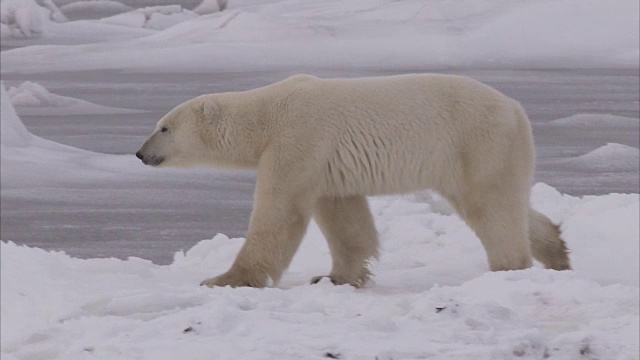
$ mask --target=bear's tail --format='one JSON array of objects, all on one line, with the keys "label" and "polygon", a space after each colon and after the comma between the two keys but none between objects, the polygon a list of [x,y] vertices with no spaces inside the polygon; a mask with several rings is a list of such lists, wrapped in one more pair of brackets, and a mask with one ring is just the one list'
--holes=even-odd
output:
[{"label": "bear's tail", "polygon": [[551,220],[546,216],[530,208],[529,211],[529,235],[532,253],[535,259],[543,263],[547,269],[562,270],[570,270],[571,266],[568,254],[569,252],[565,242],[560,235],[560,230],[558,225],[553,224]]}]

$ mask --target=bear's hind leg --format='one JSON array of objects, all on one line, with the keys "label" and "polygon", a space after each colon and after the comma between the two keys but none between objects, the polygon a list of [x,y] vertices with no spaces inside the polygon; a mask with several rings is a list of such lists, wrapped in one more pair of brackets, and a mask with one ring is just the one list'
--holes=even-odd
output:
[{"label": "bear's hind leg", "polygon": [[[333,262],[332,270],[329,277],[334,284],[349,284],[355,287],[362,287],[369,278],[370,273],[367,266],[369,261],[378,256],[378,239],[372,216],[365,196],[351,196],[347,197],[321,197],[316,204],[314,217],[328,243]],[[312,284],[318,281],[324,276],[319,276],[312,279]]]},{"label": "bear's hind leg", "polygon": [[480,239],[485,249],[491,271],[526,269],[532,266],[531,246],[529,241],[528,220],[528,200],[517,191],[510,193],[501,188],[483,196],[466,202],[452,201],[458,213],[475,232]]}]

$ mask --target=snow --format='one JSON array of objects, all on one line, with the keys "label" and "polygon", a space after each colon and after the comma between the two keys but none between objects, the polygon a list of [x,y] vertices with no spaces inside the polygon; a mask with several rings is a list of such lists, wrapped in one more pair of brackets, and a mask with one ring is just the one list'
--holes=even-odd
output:
[{"label": "snow", "polygon": [[[5,88],[4,83],[0,82],[0,89],[1,93],[0,102],[0,134],[1,138],[0,145],[2,149],[11,147],[16,148],[24,147],[28,146],[31,140],[32,136],[18,117],[13,106],[11,104]],[[4,161],[4,153],[2,157]]]},{"label": "snow", "polygon": [[[597,0],[529,0],[418,1],[367,0],[341,1],[284,0],[280,1],[239,1],[225,10],[179,22],[170,27],[162,20],[164,30],[107,44],[43,47],[36,46],[6,51],[1,54],[3,65],[2,72],[24,72],[72,71],[98,69],[117,69],[141,72],[200,72],[305,68],[429,69],[442,68],[637,68],[639,60],[639,3],[634,0],[614,0],[605,2]],[[133,19],[128,14],[126,23],[131,26]]]},{"label": "snow", "polygon": [[59,8],[53,1],[54,0],[42,0],[42,5],[49,10],[50,14],[49,18],[53,21],[58,22],[67,22],[68,18],[63,14]]},{"label": "snow", "polygon": [[615,143],[609,143],[583,155],[559,162],[563,164],[574,168],[602,172],[626,172],[633,171],[638,172],[640,169],[640,152],[638,148]]},{"label": "snow", "polygon": [[[1,321],[0,355],[8,359],[77,359],[92,358],[181,359],[319,359],[335,357],[350,359],[412,359],[435,358],[460,359],[637,359],[639,345],[639,194],[571,197],[543,184],[535,185],[532,192],[532,205],[562,225],[563,235],[570,247],[574,271],[558,272],[535,267],[529,270],[490,273],[480,241],[439,196],[428,192],[414,195],[372,198],[371,205],[381,239],[381,258],[372,265],[373,281],[362,289],[333,285],[326,281],[316,285],[307,284],[310,277],[329,272],[330,254],[319,229],[312,223],[294,260],[278,287],[265,289],[204,288],[197,285],[202,279],[227,270],[244,239],[230,239],[222,233],[175,254],[173,264],[160,266],[143,259],[75,259],[63,253],[16,245],[7,239],[0,243]],[[2,180],[30,182],[35,174],[47,172],[49,181],[86,184],[98,179],[108,182],[155,170],[141,167],[134,157],[92,153],[47,141],[29,134],[13,109],[3,85],[2,90]]]},{"label": "snow", "polygon": [[42,20],[43,14],[43,9],[33,0],[4,0],[0,5],[0,38],[4,39],[12,37],[19,37],[30,38],[39,36],[43,30]]},{"label": "snow", "polygon": [[[378,269],[380,277],[373,286],[358,290],[345,286],[338,287],[325,283],[312,286],[300,279],[312,267],[319,267],[317,256],[303,255],[310,266],[291,269],[304,274],[289,280],[286,288],[264,289],[209,289],[197,287],[197,281],[213,269],[217,270],[228,264],[238,242],[219,235],[212,240],[204,241],[169,266],[157,266],[140,259],[119,260],[111,259],[77,260],[60,253],[50,253],[9,243],[2,243],[2,352],[17,358],[72,358],[211,359],[280,359],[321,358],[328,353],[356,359],[439,358],[507,359],[511,358],[540,359],[546,353],[550,359],[577,359],[585,351],[593,358],[634,359],[638,345],[638,295],[636,287],[617,284],[605,286],[574,273],[562,273],[537,269],[506,273],[488,273],[450,285],[437,285],[438,277],[421,268],[405,268],[403,272]],[[422,278],[422,288],[407,286],[410,276]],[[315,228],[305,242],[316,241]]]},{"label": "snow", "polygon": [[[71,45],[106,42],[115,40],[132,39],[154,33],[153,29],[134,28],[104,23],[97,21],[67,21],[65,14],[49,0],[43,2],[48,8],[38,6],[34,0],[3,0],[0,4],[0,36],[2,40],[3,46],[16,46],[46,44],[60,44]],[[111,6],[101,0],[78,3],[78,12],[105,11],[112,16]],[[73,60],[66,65],[73,68]],[[74,16],[73,12],[68,11],[67,14]],[[47,58],[45,62],[50,62],[51,58]],[[1,57],[6,53],[3,50]],[[131,8],[125,7],[124,11]]]},{"label": "snow", "polygon": [[407,197],[373,199],[372,207],[381,232],[382,258],[374,266],[374,283],[357,290],[347,286],[336,287],[326,282],[311,286],[307,282],[312,275],[327,273],[330,257],[318,228],[312,225],[294,262],[278,288],[262,289],[203,288],[196,286],[201,279],[226,270],[243,241],[221,235],[202,241],[186,252],[178,252],[172,265],[159,266],[138,258],[80,260],[58,253],[2,242],[2,354],[23,358],[42,357],[64,359],[82,358],[199,359],[279,359],[322,358],[330,354],[356,359],[443,358],[472,359],[576,359],[580,358],[637,359],[638,343],[638,195],[603,196],[584,199],[562,196],[547,186],[539,185],[534,190],[534,200],[553,203],[565,221],[563,228],[574,259],[575,272],[557,272],[535,268],[524,271],[489,273],[479,241],[457,217],[433,212],[429,204]]},{"label": "snow", "polygon": [[228,4],[228,0],[203,0],[193,11],[199,15],[205,15],[224,10]]},{"label": "snow", "polygon": [[640,127],[640,119],[608,114],[575,114],[568,117],[554,120],[548,123],[549,125],[567,127],[590,127],[594,128],[613,127],[636,128]]},{"label": "snow", "polygon": [[144,8],[102,19],[99,21],[111,24],[124,26],[145,28],[158,30],[162,30],[184,21],[198,17],[195,13],[185,9],[178,5],[169,5],[167,6],[157,6]]},{"label": "snow", "polygon": [[144,112],[139,110],[116,108],[104,106],[78,99],[53,94],[46,89],[40,84],[32,82],[25,82],[17,87],[11,87],[8,91],[8,97],[19,115],[40,116],[61,116],[91,114],[128,114]]},{"label": "snow", "polygon": [[[371,266],[376,277],[362,290],[328,283],[308,284],[310,277],[329,272],[330,253],[318,227],[312,223],[291,266],[277,287],[265,289],[199,288],[199,281],[227,270],[244,241],[218,234],[174,255],[173,264],[160,266],[144,259],[77,259],[62,253],[17,245],[6,238],[0,244],[0,354],[3,359],[380,359],[639,359],[640,201],[638,193],[572,197],[540,183],[532,187],[532,206],[559,224],[570,249],[574,271],[555,272],[536,266],[529,270],[491,273],[480,241],[438,195],[428,192],[404,196],[372,198],[371,205],[381,240],[381,258]],[[634,0],[465,0],[457,1],[327,0],[231,0],[225,10],[198,17],[177,6],[135,10],[121,3],[101,0],[64,5],[59,9],[72,18],[90,13],[100,17],[123,13],[103,20],[55,22],[64,20],[47,1],[49,11],[32,0],[1,0],[0,18],[3,47],[26,41],[33,46],[1,51],[2,73],[19,74],[106,69],[143,72],[202,72],[309,68],[374,69],[483,68],[638,68],[639,4]],[[45,181],[68,186],[68,193],[93,190],[98,180],[106,189],[110,183],[182,172],[142,167],[134,156],[97,154],[56,143],[29,134],[17,113],[36,115],[115,113],[127,110],[108,108],[55,94],[35,82],[8,89],[0,82],[1,168],[3,193],[17,182],[26,187]],[[563,166],[594,169],[612,177],[623,171],[638,171],[638,148],[611,143],[566,161]],[[549,123],[558,127],[577,126],[598,129],[614,126],[637,128],[639,120],[610,115],[578,114]]]}]

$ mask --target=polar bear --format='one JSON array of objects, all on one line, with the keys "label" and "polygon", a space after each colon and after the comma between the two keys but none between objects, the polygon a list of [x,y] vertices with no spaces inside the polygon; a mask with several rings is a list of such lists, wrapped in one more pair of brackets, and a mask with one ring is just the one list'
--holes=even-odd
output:
[{"label": "polar bear", "polygon": [[466,77],[435,74],[411,74],[394,76],[346,79],[323,79],[308,75],[297,75],[276,83],[249,91],[202,95],[179,105],[160,120],[150,137],[135,155],[146,165],[172,167],[204,166],[257,169],[255,201],[245,242],[230,269],[225,274],[202,281],[203,286],[264,287],[278,282],[300,244],[310,219],[314,218],[328,242],[333,264],[329,277],[334,284],[364,285],[370,274],[366,264],[378,255],[378,239],[366,196],[406,193],[430,188],[448,199],[458,214],[476,232],[484,247],[492,271],[523,269],[532,266],[532,256],[553,270],[570,269],[567,249],[558,229],[547,217],[530,208],[529,198],[534,166],[534,149],[530,124],[521,104],[486,85]]}]

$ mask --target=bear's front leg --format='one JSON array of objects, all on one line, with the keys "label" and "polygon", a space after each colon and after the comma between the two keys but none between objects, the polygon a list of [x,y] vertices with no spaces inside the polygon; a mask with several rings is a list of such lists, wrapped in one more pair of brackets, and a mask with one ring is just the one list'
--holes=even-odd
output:
[{"label": "bear's front leg", "polygon": [[230,270],[223,274],[216,277],[205,279],[199,285],[204,286],[213,287],[217,286],[222,287],[226,286],[237,287],[252,287],[261,288],[269,285],[269,277],[265,272],[241,268],[234,265]]},{"label": "bear's front leg", "polygon": [[307,206],[306,196],[292,196],[281,190],[267,185],[259,176],[256,191],[256,195],[254,207],[246,240],[230,270],[219,276],[205,280],[200,284],[211,287],[218,286],[240,287],[245,286],[259,288],[277,284],[283,273],[289,265],[303,237],[310,219],[311,206]]}]

